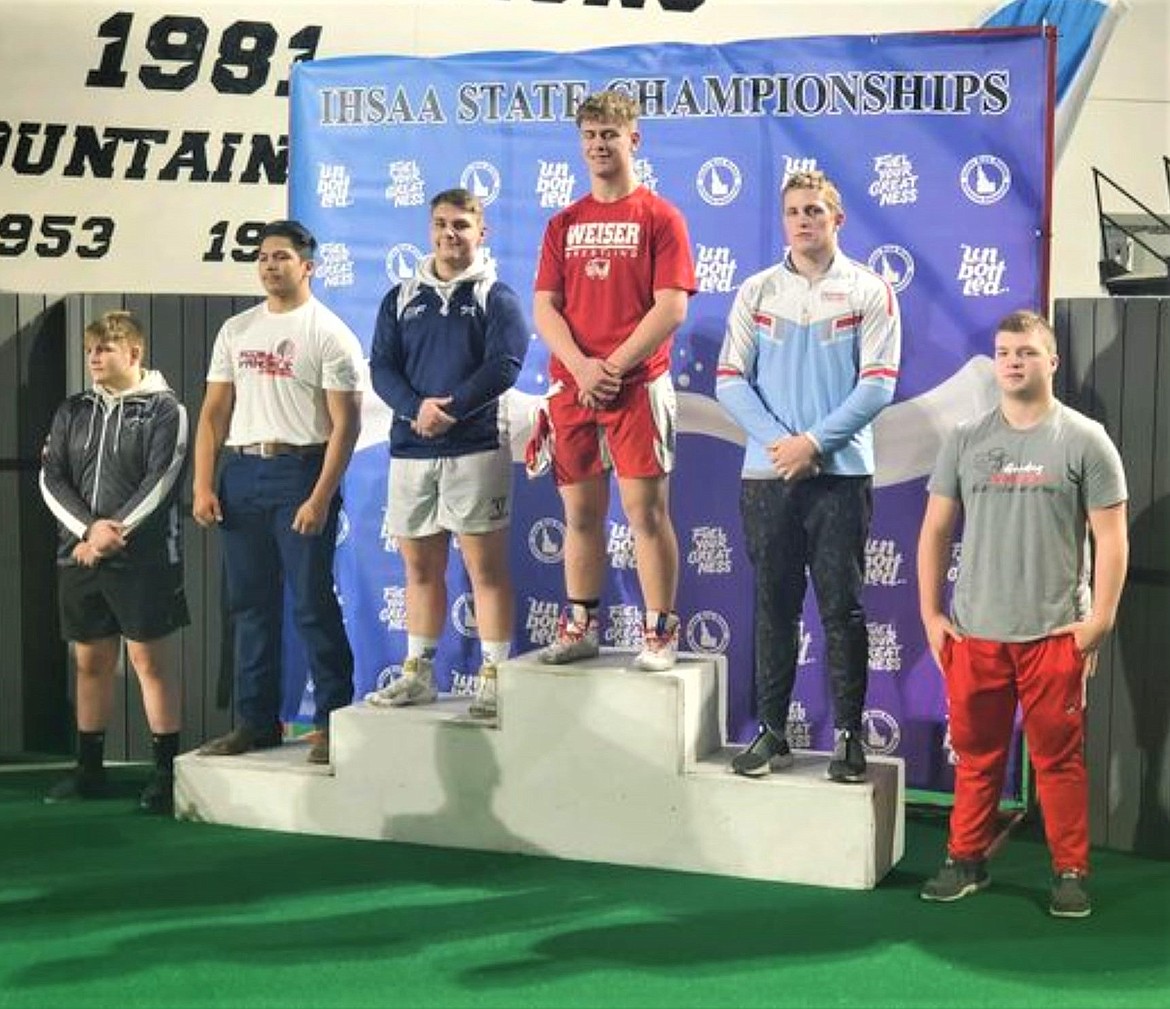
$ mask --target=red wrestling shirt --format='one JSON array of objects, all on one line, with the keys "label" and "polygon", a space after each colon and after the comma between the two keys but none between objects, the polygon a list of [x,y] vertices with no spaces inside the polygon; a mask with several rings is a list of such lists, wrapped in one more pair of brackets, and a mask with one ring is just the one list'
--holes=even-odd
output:
[{"label": "red wrestling shirt", "polygon": [[[654,291],[672,288],[695,292],[695,275],[686,224],[679,210],[641,185],[631,195],[612,203],[603,203],[587,195],[553,217],[545,230],[535,290],[562,293],[564,301],[561,311],[579,347],[591,357],[605,358],[623,343],[654,304]],[[647,381],[670,369],[671,336],[624,378]],[[550,367],[552,378],[572,382],[569,371],[553,356]]]}]

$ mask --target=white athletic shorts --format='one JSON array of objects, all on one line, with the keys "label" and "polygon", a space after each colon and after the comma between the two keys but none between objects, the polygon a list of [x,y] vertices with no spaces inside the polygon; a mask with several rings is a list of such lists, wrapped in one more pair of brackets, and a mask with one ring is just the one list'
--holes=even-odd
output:
[{"label": "white athletic shorts", "polygon": [[458,534],[483,534],[508,526],[510,522],[512,487],[512,461],[510,447],[506,444],[497,449],[461,456],[431,459],[392,458],[389,469],[387,503],[382,535],[409,538],[420,538],[446,531]]}]

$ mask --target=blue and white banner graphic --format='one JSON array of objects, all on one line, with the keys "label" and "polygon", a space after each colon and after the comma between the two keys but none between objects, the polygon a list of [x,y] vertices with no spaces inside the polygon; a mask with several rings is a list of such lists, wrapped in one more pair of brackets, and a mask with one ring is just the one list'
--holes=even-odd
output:
[{"label": "blue and white banner graphic", "polygon": [[[640,45],[570,53],[496,52],[438,58],[368,57],[303,63],[294,67],[291,96],[290,209],[322,242],[315,292],[352,325],[368,348],[380,299],[428,250],[428,199],[442,189],[464,184],[485,201],[490,251],[504,280],[524,295],[530,290],[546,220],[590,188],[572,117],[583,96],[604,86],[629,90],[644,109],[637,170],[643,182],[678,205],[688,221],[700,286],[674,347],[673,370],[680,403],[680,436],[670,504],[680,543],[683,649],[728,656],[727,738],[741,740],[752,733],[752,580],[737,516],[742,435],[713,398],[715,366],[728,310],[740,282],[783,255],[778,195],[787,173],[816,167],[838,182],[845,200],[844,251],[888,278],[902,299],[904,356],[897,400],[881,417],[877,428],[878,486],[866,575],[871,675],[865,733],[872,752],[905,756],[910,787],[947,791],[952,786],[942,687],[918,622],[913,557],[928,473],[944,429],[995,402],[989,353],[996,321],[1012,309],[1046,306],[1053,39],[1040,29],[932,34],[756,40],[717,45]],[[369,394],[358,451],[347,478],[337,580],[357,661],[357,696],[396,672],[406,649],[402,558],[380,532],[387,474],[389,410]],[[532,405],[548,388],[548,353],[535,334],[509,407],[516,472],[512,561],[517,597],[516,652],[548,642],[562,597],[563,511],[550,478],[528,482],[520,462]],[[640,643],[640,611],[631,535],[615,496],[608,527],[609,579],[602,611],[604,645],[633,648]],[[832,722],[820,627],[810,600],[789,734],[795,746],[830,747]],[[457,551],[452,551],[448,627],[438,654],[442,688],[471,690],[480,655],[469,586]]]}]

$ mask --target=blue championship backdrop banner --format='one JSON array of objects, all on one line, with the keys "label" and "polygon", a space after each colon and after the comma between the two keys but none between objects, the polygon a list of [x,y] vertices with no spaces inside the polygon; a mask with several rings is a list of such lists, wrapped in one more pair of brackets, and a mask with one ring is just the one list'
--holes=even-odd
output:
[{"label": "blue championship backdrop banner", "polygon": [[[728,310],[740,282],[784,253],[777,195],[789,172],[819,167],[838,183],[845,201],[844,251],[888,278],[900,295],[905,348],[897,401],[879,420],[877,494],[866,574],[871,673],[865,729],[870,750],[905,757],[910,787],[948,792],[953,787],[942,687],[918,621],[913,556],[928,473],[944,430],[996,401],[989,354],[995,322],[1011,309],[1046,306],[1053,39],[1039,29],[932,34],[759,40],[717,45],[641,45],[571,53],[499,52],[437,58],[369,57],[299,63],[292,75],[290,209],[321,241],[315,293],[351,324],[368,349],[380,299],[428,250],[429,197],[460,184],[484,199],[490,251],[503,278],[529,302],[539,245],[547,218],[589,190],[572,116],[582,97],[605,86],[629,91],[644,110],[636,169],[642,182],[679,206],[688,222],[700,287],[673,350],[681,432],[670,503],[680,542],[682,648],[726,655],[729,671],[725,718],[730,741],[752,734],[752,579],[737,516],[742,435],[713,398],[715,366]],[[389,411],[368,393],[359,448],[347,477],[336,579],[357,661],[356,696],[398,674],[406,644],[403,566],[395,542],[381,534],[387,472]],[[527,481],[521,463],[533,405],[548,387],[548,351],[535,335],[508,407],[516,469],[512,561],[517,600],[516,652],[537,648],[552,639],[562,595],[563,511],[550,477]],[[602,612],[603,644],[632,650],[641,643],[641,617],[631,535],[614,495],[608,526],[609,579]],[[819,624],[810,599],[788,735],[795,747],[831,748],[832,718]],[[480,658],[469,585],[457,551],[451,551],[449,619],[436,664],[443,689],[472,692]],[[291,718],[312,710],[302,663],[289,662]]]}]

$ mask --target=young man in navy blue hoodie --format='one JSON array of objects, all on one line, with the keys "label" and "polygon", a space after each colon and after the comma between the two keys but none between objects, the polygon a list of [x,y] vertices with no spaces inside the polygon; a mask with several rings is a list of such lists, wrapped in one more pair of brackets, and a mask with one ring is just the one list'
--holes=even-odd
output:
[{"label": "young man in navy blue hoodie", "polygon": [[391,462],[384,532],[397,538],[406,569],[406,607],[408,650],[402,677],[366,695],[367,704],[396,707],[431,703],[435,698],[433,660],[447,611],[446,569],[451,534],[456,534],[471,583],[483,657],[471,716],[491,719],[496,713],[496,669],[510,653],[515,605],[507,561],[511,500],[512,464],[507,411],[501,399],[518,377],[530,334],[516,293],[496,278],[495,267],[481,247],[486,230],[480,200],[465,189],[450,189],[432,198],[430,232],[433,253],[423,259],[414,277],[391,289],[381,304],[369,362],[373,387],[394,412],[390,436]]}]

